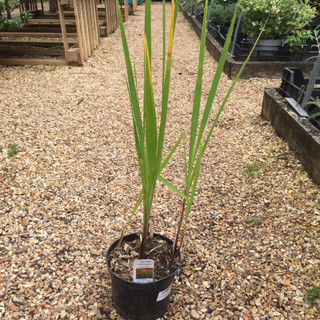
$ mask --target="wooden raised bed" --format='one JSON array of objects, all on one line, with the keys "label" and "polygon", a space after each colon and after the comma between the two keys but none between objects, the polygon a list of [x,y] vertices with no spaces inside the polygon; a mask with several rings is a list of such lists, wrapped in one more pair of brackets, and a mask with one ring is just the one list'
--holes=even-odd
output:
[{"label": "wooden raised bed", "polygon": [[290,106],[288,102],[280,95],[280,88],[266,88],[264,94],[262,109],[262,117],[271,122],[271,124],[277,134],[285,140],[286,140],[290,148],[295,151],[296,155],[313,180],[320,185],[320,131],[304,117],[300,117]]}]

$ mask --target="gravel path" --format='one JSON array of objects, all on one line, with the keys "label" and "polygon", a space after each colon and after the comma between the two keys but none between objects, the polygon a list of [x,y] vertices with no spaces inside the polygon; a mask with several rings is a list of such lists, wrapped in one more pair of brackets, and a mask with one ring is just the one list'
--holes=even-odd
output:
[{"label": "gravel path", "polygon": [[[139,192],[137,166],[135,162],[130,110],[125,81],[125,72],[119,29],[105,40],[83,67],[0,67],[0,229],[0,319],[120,319],[113,308],[110,291],[110,281],[103,256],[111,242],[117,238]],[[319,187],[312,182],[293,153],[260,116],[264,87],[279,85],[279,80],[255,79],[239,81],[208,149],[183,251],[183,266],[174,286],[172,300],[166,319],[319,319],[319,304],[310,307],[304,300],[308,287],[320,286],[320,210]],[[175,143],[181,128],[187,129],[191,113],[191,102],[196,76],[196,67],[199,39],[179,12],[173,55],[173,75],[167,136],[168,148]],[[176,225],[180,202],[167,188],[159,184],[154,207],[155,230],[172,238]],[[143,53],[143,19],[144,5],[126,22],[131,53],[135,60],[138,78],[142,79]],[[153,55],[154,81],[158,105],[161,86],[161,4],[153,3],[154,38]],[[182,183],[182,154],[179,150],[165,174],[179,187]],[[207,54],[205,63],[204,92],[206,97],[216,65],[215,61]],[[245,172],[246,165],[257,163],[261,177],[249,178]],[[221,101],[231,81],[223,75],[217,102]],[[140,217],[138,214],[129,231],[139,231]],[[19,153],[10,157],[17,146]]]}]

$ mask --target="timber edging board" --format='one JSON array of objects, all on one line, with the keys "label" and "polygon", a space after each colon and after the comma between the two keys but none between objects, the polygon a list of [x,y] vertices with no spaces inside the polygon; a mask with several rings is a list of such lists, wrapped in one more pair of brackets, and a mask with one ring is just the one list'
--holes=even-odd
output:
[{"label": "timber edging board", "polygon": [[301,117],[291,108],[289,104],[280,94],[279,88],[265,88],[262,106],[261,116],[270,122],[278,136],[282,137],[287,142],[289,146],[294,152],[310,176],[316,183],[320,185],[320,130],[319,130],[305,118]]},{"label": "timber edging board", "polygon": [[[288,61],[249,61],[243,71],[241,77],[243,78],[254,77],[258,77],[279,78],[282,76],[284,67],[295,67],[301,69],[305,76],[310,76],[314,63],[310,62]],[[217,61],[219,60],[222,50],[222,48],[218,42],[207,32],[206,42],[206,46],[208,51],[213,58]],[[243,63],[243,62],[234,60],[232,57],[228,56],[223,70],[229,78],[235,78]],[[184,9],[180,6],[180,10],[188,21],[191,23],[195,31],[199,38],[201,37],[201,25],[198,20]]]},{"label": "timber edging board", "polygon": [[60,66],[67,66],[68,64],[66,60],[62,59],[35,59],[29,58],[31,59],[25,58],[0,58],[0,65],[18,65],[22,66],[27,65],[41,65]]}]

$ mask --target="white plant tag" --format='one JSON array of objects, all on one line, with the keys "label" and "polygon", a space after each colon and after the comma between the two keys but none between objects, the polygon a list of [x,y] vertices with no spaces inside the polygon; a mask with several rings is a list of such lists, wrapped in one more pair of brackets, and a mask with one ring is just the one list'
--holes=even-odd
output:
[{"label": "white plant tag", "polygon": [[157,298],[157,302],[162,300],[164,299],[170,294],[172,285],[172,283],[168,288],[160,292],[159,293]]},{"label": "white plant tag", "polygon": [[150,259],[136,259],[138,260],[134,260],[133,271],[133,282],[142,283],[144,283],[153,282],[154,266],[154,260]]}]

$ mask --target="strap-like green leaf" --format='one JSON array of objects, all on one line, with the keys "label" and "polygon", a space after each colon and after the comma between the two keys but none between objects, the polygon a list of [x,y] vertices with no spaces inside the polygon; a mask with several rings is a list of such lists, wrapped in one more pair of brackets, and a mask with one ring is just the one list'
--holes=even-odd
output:
[{"label": "strap-like green leaf", "polygon": [[[190,135],[189,150],[189,159],[192,159],[192,153],[194,149],[195,141],[198,129],[198,121],[201,101],[202,89],[203,68],[204,62],[204,58],[206,46],[206,32],[207,28],[206,25],[207,21],[205,18],[203,19],[202,28],[200,46],[199,56],[198,69],[197,78],[194,96],[191,125]],[[206,17],[207,13],[208,1],[206,0],[204,10],[204,17]],[[189,170],[191,170],[193,164],[190,160],[189,166]]]},{"label": "strap-like green leaf", "polygon": [[160,175],[159,174],[158,179],[171,189],[173,191],[179,195],[183,198],[187,199],[186,195],[179,190],[175,187],[167,180]]},{"label": "strap-like green leaf", "polygon": [[167,156],[161,165],[159,170],[159,174],[160,174],[167,164],[173,155],[177,148],[181,142],[182,139],[184,138],[185,132],[182,132],[181,136],[180,137],[176,143]]}]

